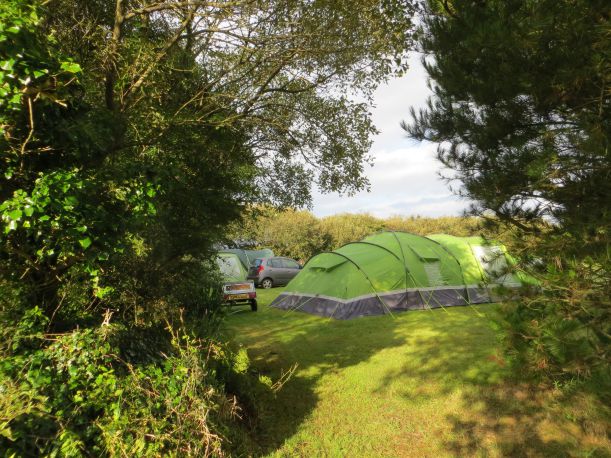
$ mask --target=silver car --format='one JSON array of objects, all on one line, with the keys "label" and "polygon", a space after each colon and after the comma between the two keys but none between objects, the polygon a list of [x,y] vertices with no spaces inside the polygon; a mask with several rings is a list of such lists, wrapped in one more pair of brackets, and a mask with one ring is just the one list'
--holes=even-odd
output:
[{"label": "silver car", "polygon": [[284,257],[271,257],[269,258],[259,258],[255,260],[252,266],[250,266],[247,278],[253,281],[256,285],[267,289],[275,286],[286,285],[291,279],[297,275],[302,267],[298,262],[292,259]]}]

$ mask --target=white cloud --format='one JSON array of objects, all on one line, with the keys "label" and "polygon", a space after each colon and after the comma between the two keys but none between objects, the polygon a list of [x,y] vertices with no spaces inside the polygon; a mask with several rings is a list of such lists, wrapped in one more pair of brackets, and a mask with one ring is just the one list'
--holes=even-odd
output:
[{"label": "white cloud", "polygon": [[419,55],[413,55],[410,62],[411,68],[404,77],[393,80],[379,88],[375,95],[375,106],[372,110],[373,120],[380,133],[375,139],[371,150],[375,165],[365,171],[371,183],[371,191],[359,193],[353,197],[339,196],[335,194],[323,195],[317,192],[313,196],[314,212],[318,217],[345,212],[358,213],[366,212],[381,217],[396,215],[415,215],[430,216],[459,215],[469,204],[451,193],[446,183],[438,176],[442,166],[435,157],[436,145],[428,143],[419,143],[409,139],[399,125],[402,120],[409,120],[409,107],[417,109],[424,106],[430,92],[426,83],[426,74],[419,61]]}]

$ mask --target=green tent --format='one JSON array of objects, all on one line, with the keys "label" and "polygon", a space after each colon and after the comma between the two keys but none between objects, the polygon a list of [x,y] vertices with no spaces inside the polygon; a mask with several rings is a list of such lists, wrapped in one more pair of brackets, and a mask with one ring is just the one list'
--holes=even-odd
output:
[{"label": "green tent", "polygon": [[237,254],[228,252],[218,252],[217,254],[216,261],[225,282],[232,282],[245,281],[247,278],[247,271]]},{"label": "green tent", "polygon": [[385,314],[399,311],[491,302],[491,286],[501,284],[508,287],[520,286],[519,280],[506,273],[501,273],[500,268],[508,263],[505,247],[490,243],[479,237],[461,238],[444,235],[425,237],[403,232],[383,232],[368,237],[361,241],[347,244],[332,252],[324,252],[313,257],[272,304],[273,307],[289,310],[296,310],[339,319],[347,319],[364,316]]},{"label": "green tent", "polygon": [[516,287],[521,285],[522,281],[517,275],[508,272],[510,266],[516,263],[508,253],[506,249],[502,244],[487,240],[482,237],[457,237],[444,234],[434,234],[426,237],[439,243],[460,261],[467,283],[479,282],[483,281],[492,284],[500,284],[510,287]]},{"label": "green tent", "polygon": [[270,249],[265,248],[258,250],[234,249],[225,249],[220,252],[225,253],[232,253],[237,255],[244,267],[247,269],[254,264],[255,259],[260,258],[265,258],[274,257],[274,252]]}]

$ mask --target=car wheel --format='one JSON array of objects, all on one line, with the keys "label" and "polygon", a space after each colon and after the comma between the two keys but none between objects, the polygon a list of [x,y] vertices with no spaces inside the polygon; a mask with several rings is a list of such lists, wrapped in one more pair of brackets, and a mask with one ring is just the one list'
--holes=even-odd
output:
[{"label": "car wheel", "polygon": [[251,311],[256,312],[257,310],[257,303],[256,299],[253,299],[250,301]]},{"label": "car wheel", "polygon": [[273,287],[273,282],[271,278],[264,278],[266,279],[262,280],[261,285],[264,289],[268,289]]}]

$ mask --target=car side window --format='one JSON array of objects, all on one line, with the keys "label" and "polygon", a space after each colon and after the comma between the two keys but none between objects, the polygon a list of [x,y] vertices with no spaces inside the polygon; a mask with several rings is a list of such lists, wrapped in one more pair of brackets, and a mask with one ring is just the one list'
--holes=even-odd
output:
[{"label": "car side window", "polygon": [[282,263],[280,259],[271,259],[270,262],[271,267],[274,268],[281,268],[283,267]]},{"label": "car side window", "polygon": [[292,260],[288,259],[283,259],[283,263],[285,268],[296,269],[298,269],[299,268],[299,264],[296,262]]}]

